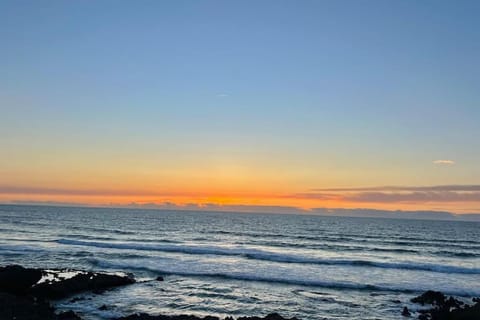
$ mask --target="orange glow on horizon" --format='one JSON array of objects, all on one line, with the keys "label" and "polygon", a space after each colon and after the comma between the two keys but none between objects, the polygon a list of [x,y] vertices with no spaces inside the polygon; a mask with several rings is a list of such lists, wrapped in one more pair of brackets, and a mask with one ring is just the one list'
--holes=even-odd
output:
[{"label": "orange glow on horizon", "polygon": [[[191,192],[184,193],[174,192],[163,195],[152,192],[128,194],[89,194],[66,194],[14,193],[10,194],[0,193],[0,203],[27,203],[62,204],[96,206],[106,206],[157,205],[161,208],[166,205],[173,205],[179,209],[197,206],[199,210],[212,206],[225,207],[226,211],[234,211],[230,207],[245,207],[246,211],[254,212],[257,207],[277,207],[294,208],[306,211],[316,208],[343,208],[347,209],[364,208],[383,210],[403,210],[407,211],[422,210],[447,211],[458,213],[474,212],[476,203],[455,203],[384,203],[343,201],[341,196],[326,200],[321,200],[313,198],[304,198],[282,193],[270,194],[262,192],[254,193],[238,192],[221,192],[215,193],[201,192],[197,193]],[[247,210],[250,206],[252,210]]]}]

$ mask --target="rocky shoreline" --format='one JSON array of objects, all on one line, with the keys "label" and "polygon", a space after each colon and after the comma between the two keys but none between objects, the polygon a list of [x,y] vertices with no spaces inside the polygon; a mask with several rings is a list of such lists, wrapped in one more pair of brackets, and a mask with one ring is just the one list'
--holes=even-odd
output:
[{"label": "rocky shoreline", "polygon": [[[107,290],[117,287],[129,285],[135,283],[134,275],[122,274],[111,274],[65,269],[45,269],[27,268],[17,265],[0,267],[0,320],[81,320],[81,317],[72,311],[58,313],[52,305],[52,301],[69,297],[82,292],[89,292],[100,294]],[[426,309],[421,308],[414,312],[405,307],[399,311],[399,316],[417,318],[421,320],[480,320],[480,298],[472,298],[472,304],[467,304],[453,297],[447,297],[442,292],[428,291],[423,294],[412,299],[411,302],[424,306],[430,306]],[[141,313],[118,318],[115,320],[221,320],[214,316],[199,317],[191,315],[152,315]],[[296,318],[285,318],[275,312],[264,317],[240,317],[236,320],[299,320]],[[231,317],[227,317],[223,320],[235,320]],[[158,281],[164,280],[159,276]],[[100,308],[108,308],[107,305]]]}]

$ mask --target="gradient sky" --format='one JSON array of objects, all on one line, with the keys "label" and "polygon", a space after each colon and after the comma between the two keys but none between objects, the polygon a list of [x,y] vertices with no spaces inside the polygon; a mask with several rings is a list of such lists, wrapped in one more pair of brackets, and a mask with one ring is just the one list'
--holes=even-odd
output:
[{"label": "gradient sky", "polygon": [[458,212],[480,212],[480,1],[472,1],[62,1],[11,1],[0,1],[0,202],[51,201],[94,204],[162,202],[292,206],[304,208],[325,207],[448,210]]}]

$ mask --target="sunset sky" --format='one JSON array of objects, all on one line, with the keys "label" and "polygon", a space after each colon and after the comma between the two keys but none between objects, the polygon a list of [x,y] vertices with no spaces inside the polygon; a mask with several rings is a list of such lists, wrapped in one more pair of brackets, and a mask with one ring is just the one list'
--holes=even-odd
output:
[{"label": "sunset sky", "polygon": [[0,203],[34,202],[71,203],[94,205],[126,205],[132,203],[219,205],[355,208],[419,210],[444,210],[461,213],[480,211],[480,1],[139,1],[0,1]]}]

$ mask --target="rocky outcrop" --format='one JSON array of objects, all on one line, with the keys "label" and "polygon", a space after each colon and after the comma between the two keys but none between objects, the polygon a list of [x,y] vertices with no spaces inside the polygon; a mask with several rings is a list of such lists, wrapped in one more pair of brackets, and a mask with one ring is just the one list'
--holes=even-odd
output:
[{"label": "rocky outcrop", "polygon": [[15,294],[25,294],[35,284],[41,279],[42,275],[42,271],[37,269],[30,269],[17,265],[12,265],[10,266],[0,267],[0,292],[5,292]]},{"label": "rocky outcrop", "polygon": [[[49,301],[53,299],[63,298],[84,291],[101,292],[116,287],[134,283],[133,277],[89,272],[66,270],[51,270],[31,269],[16,265],[0,267],[0,319],[31,320],[82,320],[79,316],[72,311],[56,314]],[[68,279],[61,275],[65,271],[76,274]],[[43,281],[44,276],[50,279]]]},{"label": "rocky outcrop", "polygon": [[10,293],[0,292],[0,319],[34,320],[46,320],[55,319],[54,309],[48,303],[44,302],[37,302],[31,297],[14,295]]},{"label": "rocky outcrop", "polygon": [[[165,315],[155,315],[157,316],[150,315],[143,313],[131,315],[115,319],[118,320],[220,320],[220,318],[212,316],[199,317],[192,315],[171,315],[173,316]],[[275,312],[264,317],[240,317],[236,320],[299,320],[295,317],[291,318],[285,318]],[[228,317],[223,320],[234,320],[234,317]]]},{"label": "rocky outcrop", "polygon": [[428,290],[430,291],[427,291],[421,295],[411,299],[411,302],[417,303],[423,305],[428,304],[433,305],[437,305],[439,306],[444,304],[445,302],[446,297],[443,293],[436,291]]},{"label": "rocky outcrop", "polygon": [[33,287],[30,291],[31,294],[37,297],[49,299],[57,299],[66,297],[84,291],[91,291],[96,293],[100,293],[108,289],[115,287],[132,284],[136,281],[132,277],[97,273],[88,272],[84,273],[79,273],[71,278],[54,282],[44,282]]},{"label": "rocky outcrop", "polygon": [[447,298],[443,293],[436,291],[428,291],[423,294],[410,300],[413,302],[423,305],[431,305],[431,308],[417,311],[419,312],[418,319],[423,320],[476,320],[480,319],[480,299],[476,298],[472,299],[473,305],[464,304],[463,302],[452,297]]}]

